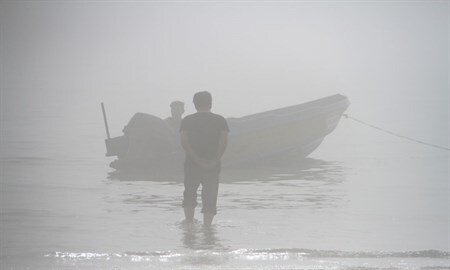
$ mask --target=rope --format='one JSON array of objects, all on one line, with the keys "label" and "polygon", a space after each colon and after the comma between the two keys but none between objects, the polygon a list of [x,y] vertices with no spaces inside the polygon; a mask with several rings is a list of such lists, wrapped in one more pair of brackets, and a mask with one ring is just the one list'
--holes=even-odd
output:
[{"label": "rope", "polygon": [[372,125],[363,121],[350,116],[347,114],[343,114],[343,115],[346,119],[350,119],[361,124],[365,125],[378,130],[392,135],[397,137],[411,141],[428,146],[440,149],[446,151],[450,151],[450,148],[445,147],[429,143],[412,138],[402,135],[398,134],[388,130]]}]

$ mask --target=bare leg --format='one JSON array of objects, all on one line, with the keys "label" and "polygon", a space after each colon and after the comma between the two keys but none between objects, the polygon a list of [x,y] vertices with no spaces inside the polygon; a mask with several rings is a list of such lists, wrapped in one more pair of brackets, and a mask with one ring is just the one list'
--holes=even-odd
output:
[{"label": "bare leg", "polygon": [[208,213],[204,213],[203,216],[203,225],[208,227],[211,226],[214,216],[213,214]]},{"label": "bare leg", "polygon": [[185,218],[187,223],[190,224],[192,224],[194,219],[195,209],[194,207],[184,207]]}]

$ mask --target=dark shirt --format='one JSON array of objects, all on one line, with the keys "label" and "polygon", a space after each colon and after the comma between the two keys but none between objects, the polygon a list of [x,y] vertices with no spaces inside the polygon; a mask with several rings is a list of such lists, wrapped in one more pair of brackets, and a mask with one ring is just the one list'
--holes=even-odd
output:
[{"label": "dark shirt", "polygon": [[187,116],[182,120],[180,130],[180,132],[186,130],[189,144],[197,155],[202,158],[210,159],[214,158],[217,153],[219,144],[220,136],[223,131],[229,132],[229,129],[227,123],[224,117],[210,112],[198,112]]}]

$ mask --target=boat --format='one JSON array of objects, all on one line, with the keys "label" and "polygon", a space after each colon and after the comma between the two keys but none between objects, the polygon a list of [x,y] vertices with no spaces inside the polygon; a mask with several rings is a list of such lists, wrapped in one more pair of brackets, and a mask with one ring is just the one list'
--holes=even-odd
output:
[{"label": "boat", "polygon": [[[230,129],[228,146],[222,160],[223,166],[236,166],[287,155],[304,158],[311,154],[337,126],[343,114],[350,105],[349,99],[345,96],[337,94],[309,102],[236,118],[227,118]],[[123,130],[124,135],[112,138],[109,135],[105,111],[102,103],[105,124],[108,137],[105,141],[106,145],[106,156],[114,156],[118,158],[109,165],[116,170],[134,170],[138,169],[149,170],[181,170],[184,158],[184,152],[180,145],[178,132],[171,129],[164,120],[153,115],[141,113],[135,114]]]}]

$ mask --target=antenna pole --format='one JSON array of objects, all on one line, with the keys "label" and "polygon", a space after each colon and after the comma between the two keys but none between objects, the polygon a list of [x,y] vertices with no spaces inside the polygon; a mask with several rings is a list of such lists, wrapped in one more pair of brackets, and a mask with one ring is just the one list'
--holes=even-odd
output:
[{"label": "antenna pole", "polygon": [[105,109],[103,101],[101,104],[103,115],[104,122],[105,126],[106,133],[107,135],[107,139],[110,139],[110,136],[108,124],[105,110]]}]

